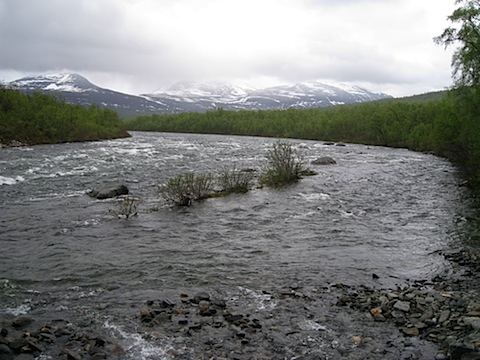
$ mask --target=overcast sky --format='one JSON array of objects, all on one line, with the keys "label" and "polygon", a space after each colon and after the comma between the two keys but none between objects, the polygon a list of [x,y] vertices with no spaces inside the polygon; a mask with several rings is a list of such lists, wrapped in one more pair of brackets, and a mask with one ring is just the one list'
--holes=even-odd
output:
[{"label": "overcast sky", "polygon": [[0,79],[10,81],[24,76],[56,72],[77,72],[99,86],[133,94],[153,92],[181,80],[221,80],[244,83],[259,87],[263,86],[323,79],[359,85],[371,90],[402,96],[443,89],[451,85],[451,51],[434,44],[432,39],[450,25],[446,18],[456,8],[453,0],[130,0],[0,0]]}]

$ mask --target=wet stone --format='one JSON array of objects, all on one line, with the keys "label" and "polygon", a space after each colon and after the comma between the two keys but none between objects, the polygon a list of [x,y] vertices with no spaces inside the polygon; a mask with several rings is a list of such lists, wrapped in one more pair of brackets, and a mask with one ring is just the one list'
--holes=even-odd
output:
[{"label": "wet stone", "polygon": [[450,311],[449,310],[446,310],[442,311],[439,317],[438,321],[440,324],[443,323],[449,319],[450,315]]},{"label": "wet stone", "polygon": [[401,329],[403,333],[409,336],[419,336],[419,329],[415,327],[410,327],[412,328],[403,328]]},{"label": "wet stone", "polygon": [[463,317],[463,323],[472,327],[474,330],[479,331],[480,331],[480,318],[476,317]]},{"label": "wet stone", "polygon": [[409,302],[401,301],[397,301],[394,305],[393,307],[398,310],[405,312],[409,312],[410,310],[410,304]]},{"label": "wet stone", "polygon": [[8,354],[12,352],[12,351],[8,346],[4,344],[0,344],[0,354]]},{"label": "wet stone", "polygon": [[32,317],[24,315],[25,316],[20,316],[14,319],[13,318],[12,325],[13,327],[18,328],[16,329],[24,328],[33,322],[34,322],[34,319]]},{"label": "wet stone", "polygon": [[14,358],[14,360],[34,360],[35,358],[36,357],[32,354],[27,354],[23,353],[25,354],[21,354]]},{"label": "wet stone", "polygon": [[191,301],[192,303],[199,304],[201,300],[208,301],[210,300],[210,296],[208,293],[204,292],[200,292],[196,294]]}]

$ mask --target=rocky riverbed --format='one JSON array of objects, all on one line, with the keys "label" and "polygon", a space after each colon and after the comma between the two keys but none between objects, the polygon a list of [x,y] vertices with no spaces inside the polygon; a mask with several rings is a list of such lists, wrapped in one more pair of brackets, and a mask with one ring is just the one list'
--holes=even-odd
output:
[{"label": "rocky riverbed", "polygon": [[[477,252],[463,250],[458,252],[442,254],[452,263],[449,271],[430,280],[416,281],[393,290],[380,290],[365,286],[355,287],[339,284],[327,284],[315,287],[298,284],[291,284],[281,289],[266,289],[260,294],[255,294],[257,311],[245,305],[239,297],[222,298],[222,294],[203,292],[192,294],[180,292],[176,296],[162,299],[146,299],[143,304],[132,304],[131,323],[138,336],[163,348],[165,359],[390,359],[450,359],[469,360],[480,359],[480,258]],[[122,359],[130,351],[129,346],[98,320],[84,318],[80,320],[56,318],[49,319],[23,315],[4,320],[0,334],[0,360],[59,359],[73,360],[82,359]],[[331,329],[324,325],[328,321],[319,317],[316,308],[328,304],[331,317],[339,319],[353,313],[357,323],[348,322],[344,328]],[[243,289],[245,296],[252,296],[247,289]]]}]

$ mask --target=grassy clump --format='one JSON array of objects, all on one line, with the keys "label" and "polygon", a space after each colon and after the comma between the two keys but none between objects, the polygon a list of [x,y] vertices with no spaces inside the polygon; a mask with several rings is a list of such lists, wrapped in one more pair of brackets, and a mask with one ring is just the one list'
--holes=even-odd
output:
[{"label": "grassy clump", "polygon": [[125,196],[120,199],[117,203],[117,209],[113,210],[109,210],[113,213],[119,217],[123,217],[123,218],[127,219],[132,216],[136,216],[138,213],[138,206],[140,202],[140,200],[139,199],[132,196]]},{"label": "grassy clump", "polygon": [[160,187],[159,191],[162,197],[167,201],[179,206],[190,206],[195,201],[207,198],[213,191],[214,177],[210,174],[201,174],[187,173],[171,179],[164,185]]},{"label": "grassy clump", "polygon": [[252,185],[254,177],[254,172],[247,170],[238,170],[234,165],[232,168],[224,167],[218,179],[219,186],[221,187],[221,192],[228,193],[245,193],[249,191]]},{"label": "grassy clump", "polygon": [[[220,174],[216,177],[209,173],[197,175],[193,173],[187,173],[173,178],[159,188],[159,193],[166,201],[178,206],[190,206],[195,201],[208,198],[221,197],[233,193],[246,193],[251,189],[255,175],[255,170],[250,169],[240,170],[234,167],[224,167]],[[277,141],[267,155],[268,166],[265,172],[260,179],[260,183],[270,186],[283,186],[297,181],[305,176],[317,175],[314,171],[305,167],[306,162],[300,155],[297,150],[293,148],[291,143],[286,141]]]},{"label": "grassy clump", "polygon": [[290,142],[280,140],[273,144],[273,148],[269,150],[266,156],[268,165],[261,179],[261,183],[266,185],[275,187],[287,185],[297,181],[305,175],[311,175],[312,171],[306,168],[306,162],[296,149],[295,150]]}]

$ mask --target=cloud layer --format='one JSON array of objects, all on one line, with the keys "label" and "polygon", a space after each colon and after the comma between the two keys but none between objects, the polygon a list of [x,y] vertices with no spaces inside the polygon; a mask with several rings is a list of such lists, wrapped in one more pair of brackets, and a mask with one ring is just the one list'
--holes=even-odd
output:
[{"label": "cloud layer", "polygon": [[240,81],[260,86],[319,79],[329,79],[361,85],[373,90],[391,93],[398,96],[441,89],[450,84],[450,53],[433,43],[432,38],[440,34],[449,24],[445,18],[454,10],[454,1],[421,0],[205,0],[201,2],[190,0],[81,0],[75,1],[53,0],[0,0],[0,78],[49,72],[66,71],[78,72],[98,85],[132,93],[150,92],[180,80],[217,80]]}]

